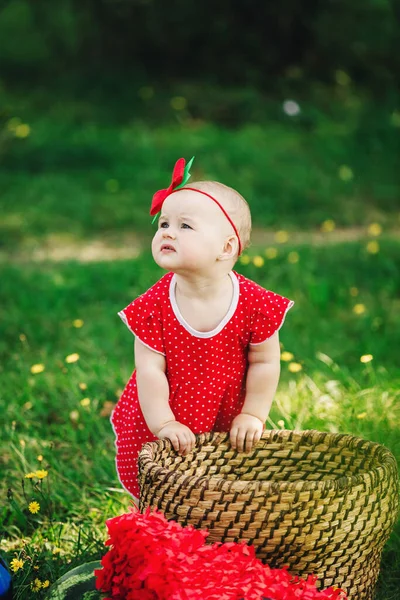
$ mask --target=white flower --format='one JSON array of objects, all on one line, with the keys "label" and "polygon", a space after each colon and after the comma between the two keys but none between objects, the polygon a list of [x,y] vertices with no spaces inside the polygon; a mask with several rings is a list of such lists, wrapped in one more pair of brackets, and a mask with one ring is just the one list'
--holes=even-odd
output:
[{"label": "white flower", "polygon": [[296,101],[292,100],[285,100],[283,103],[283,111],[289,116],[295,116],[299,114],[300,112],[300,107]]}]

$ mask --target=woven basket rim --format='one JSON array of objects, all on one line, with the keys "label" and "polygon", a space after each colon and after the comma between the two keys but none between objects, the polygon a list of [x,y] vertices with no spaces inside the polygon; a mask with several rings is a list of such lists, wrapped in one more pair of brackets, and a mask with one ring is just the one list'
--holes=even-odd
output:
[{"label": "woven basket rim", "polygon": [[[148,468],[153,466],[157,473],[157,478],[161,478],[170,484],[174,483],[184,488],[195,488],[201,490],[246,493],[251,491],[270,492],[298,492],[306,490],[323,490],[327,491],[334,487],[337,491],[362,483],[373,476],[381,480],[384,474],[384,465],[386,460],[393,464],[394,458],[390,450],[381,444],[366,440],[353,434],[325,432],[311,429],[307,430],[275,430],[264,430],[260,441],[272,439],[276,442],[293,441],[306,441],[318,437],[318,443],[324,443],[328,440],[335,443],[329,445],[336,445],[340,443],[345,447],[360,448],[379,451],[380,463],[367,471],[354,475],[345,475],[327,480],[312,481],[301,479],[293,482],[256,480],[252,481],[236,479],[229,480],[217,475],[211,477],[204,475],[200,476],[188,475],[181,471],[173,471],[161,466],[154,461],[154,454],[159,450],[172,450],[172,444],[168,439],[158,440],[144,444],[139,454],[139,462],[144,467]],[[229,442],[229,432],[209,432],[196,435],[196,441],[200,445]],[[316,445],[315,439],[312,445]]]}]

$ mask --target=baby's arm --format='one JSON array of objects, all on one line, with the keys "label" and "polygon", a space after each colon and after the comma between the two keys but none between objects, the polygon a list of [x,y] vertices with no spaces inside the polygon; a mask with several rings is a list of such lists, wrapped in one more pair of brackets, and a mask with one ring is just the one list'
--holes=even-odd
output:
[{"label": "baby's arm", "polygon": [[280,352],[279,337],[278,332],[261,344],[250,345],[248,356],[249,365],[246,380],[246,392],[245,401],[240,414],[233,420],[230,432],[230,438],[232,446],[240,451],[249,451],[259,440],[262,434],[265,422],[269,413],[279,380],[280,372]]},{"label": "baby's arm", "polygon": [[176,451],[185,454],[193,449],[195,442],[195,437],[192,431],[185,425],[176,421],[175,416],[169,405],[169,386],[166,374],[166,361],[164,356],[150,349],[135,337],[135,361],[138,392],[140,406],[147,425],[152,433],[160,439],[166,438],[170,439]]}]

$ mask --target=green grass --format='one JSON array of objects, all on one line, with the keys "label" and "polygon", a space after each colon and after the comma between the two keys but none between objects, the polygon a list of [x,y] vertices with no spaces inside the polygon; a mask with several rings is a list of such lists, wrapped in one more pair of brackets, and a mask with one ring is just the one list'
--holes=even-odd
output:
[{"label": "green grass", "polygon": [[[168,185],[174,161],[180,156],[196,156],[193,179],[216,179],[237,188],[250,203],[255,225],[259,227],[297,229],[319,228],[324,219],[333,219],[338,226],[366,225],[376,220],[386,227],[399,227],[398,203],[399,173],[397,162],[399,147],[398,127],[400,122],[393,102],[378,108],[350,89],[324,90],[299,100],[302,110],[298,117],[289,117],[282,111],[282,99],[266,98],[260,95],[245,97],[228,90],[183,88],[175,90],[175,95],[186,97],[187,105],[184,110],[174,110],[169,103],[174,94],[161,91],[146,99],[140,99],[141,90],[131,89],[124,105],[115,98],[105,106],[69,97],[6,94],[5,107],[0,116],[0,158],[3,166],[0,175],[0,247],[12,247],[56,233],[68,233],[84,238],[115,232],[138,231],[148,227],[150,199],[155,191]],[[218,114],[212,98],[228,114],[240,113],[241,117],[229,128],[215,125]],[[17,138],[15,117],[30,126],[28,137]]]},{"label": "green grass", "polygon": [[[77,263],[13,263],[1,265],[0,308],[0,374],[1,378],[0,405],[4,424],[0,446],[4,467],[1,485],[2,546],[10,560],[18,555],[25,559],[24,569],[17,573],[19,585],[16,598],[41,597],[44,591],[30,592],[30,582],[35,578],[53,581],[70,567],[102,556],[106,519],[127,510],[129,499],[120,492],[114,466],[114,440],[108,418],[110,404],[115,402],[133,368],[133,339],[115,313],[147,288],[162,274],[146,253],[133,260],[85,265]],[[382,238],[378,254],[369,254],[363,244],[354,243],[323,247],[280,245],[277,257],[258,268],[252,262],[236,266],[245,275],[295,300],[281,333],[283,349],[294,354],[291,361],[282,363],[281,382],[268,426],[348,432],[386,445],[400,460],[399,426],[400,422],[400,373],[398,364],[400,263],[400,243]],[[378,600],[396,600],[399,571],[400,530],[398,526],[385,548]],[[48,477],[40,481],[24,479],[25,474],[40,468],[48,470]],[[34,499],[42,505],[38,514],[31,515],[26,506]],[[33,375],[30,370],[33,364],[44,364],[45,371]],[[359,357],[372,353],[373,361],[363,365]],[[303,366],[297,374],[289,371],[290,362]],[[66,356],[79,353],[79,361],[67,363]],[[298,252],[298,262],[288,262],[289,253]],[[362,315],[353,311],[356,304],[365,306]],[[79,329],[72,324],[78,318],[85,322]],[[253,248],[252,253],[262,255],[264,248]]]}]

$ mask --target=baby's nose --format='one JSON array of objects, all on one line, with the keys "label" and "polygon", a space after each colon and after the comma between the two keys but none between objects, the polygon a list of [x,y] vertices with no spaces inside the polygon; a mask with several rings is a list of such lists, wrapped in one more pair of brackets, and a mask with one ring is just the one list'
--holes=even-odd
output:
[{"label": "baby's nose", "polygon": [[170,238],[174,239],[176,237],[175,233],[171,227],[170,227],[163,229],[163,238]]}]

